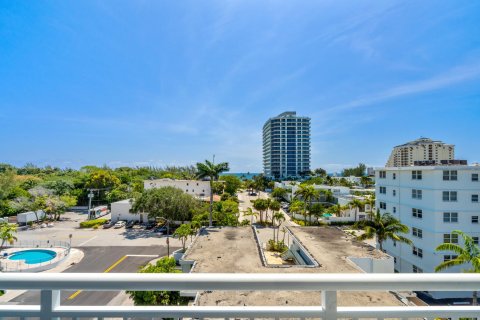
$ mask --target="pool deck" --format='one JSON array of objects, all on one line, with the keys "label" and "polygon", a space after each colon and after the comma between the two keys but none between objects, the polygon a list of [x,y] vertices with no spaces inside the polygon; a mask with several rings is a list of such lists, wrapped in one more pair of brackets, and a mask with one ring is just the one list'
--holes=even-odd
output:
[{"label": "pool deck", "polygon": [[[8,248],[1,251],[0,266],[6,271],[27,271],[41,266],[45,266],[50,265],[54,266],[65,258],[65,254],[68,249],[62,248],[44,248],[30,247],[32,248],[25,247],[20,248]],[[24,251],[28,250],[47,250],[54,251],[56,255],[53,259],[40,263],[33,264],[29,264],[25,263],[25,260],[10,260],[8,257],[4,258],[2,254],[7,253],[9,256],[17,252]]]}]

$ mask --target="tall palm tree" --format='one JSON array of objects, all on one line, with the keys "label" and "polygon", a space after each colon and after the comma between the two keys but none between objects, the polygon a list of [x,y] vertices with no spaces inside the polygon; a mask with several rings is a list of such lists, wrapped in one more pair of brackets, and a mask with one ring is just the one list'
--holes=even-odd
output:
[{"label": "tall palm tree", "polygon": [[259,216],[260,224],[263,224],[263,215],[264,211],[268,210],[269,203],[265,200],[267,199],[257,199],[253,201],[253,208],[259,212]]},{"label": "tall palm tree", "polygon": [[271,216],[271,220],[273,232],[273,239],[275,242],[275,218],[276,212],[277,214],[281,207],[281,206],[279,202],[274,200],[269,203],[269,208],[272,212]]},{"label": "tall palm tree", "polygon": [[248,210],[244,212],[244,216],[250,216],[251,218],[251,225],[253,225],[253,218],[257,216],[257,212],[253,211],[252,208],[248,207],[247,209]]},{"label": "tall palm tree", "polygon": [[[444,243],[438,246],[435,250],[438,251],[448,251],[456,253],[456,258],[441,263],[435,268],[435,272],[442,271],[455,266],[466,264],[471,266],[471,269],[465,270],[463,271],[466,272],[480,273],[480,249],[478,245],[474,243],[474,241],[472,237],[458,230],[456,230],[451,233],[459,235],[463,238],[464,245],[463,247],[457,244],[449,243]],[[473,295],[472,305],[478,305],[478,292],[474,290]]]},{"label": "tall palm tree", "polygon": [[306,221],[307,211],[311,211],[311,208],[313,200],[319,199],[320,195],[320,192],[313,187],[315,186],[309,185],[300,185],[299,189],[294,193],[297,198],[300,197],[302,198],[306,206],[305,209],[305,223],[306,225]]},{"label": "tall palm tree", "polygon": [[197,176],[200,180],[208,177],[210,181],[210,197],[209,220],[209,227],[213,226],[212,220],[213,204],[213,182],[219,179],[219,175],[223,172],[229,171],[229,165],[226,161],[218,164],[213,164],[215,163],[205,160],[205,163],[197,163],[197,172],[198,170]]},{"label": "tall palm tree", "polygon": [[408,244],[412,244],[412,241],[401,234],[408,234],[409,228],[389,213],[381,214],[379,210],[377,210],[376,214],[370,214],[369,219],[355,223],[355,227],[363,228],[364,233],[357,238],[361,240],[371,239],[375,237],[381,251],[383,251],[383,243],[388,239]]},{"label": "tall palm tree", "polygon": [[351,207],[355,209],[355,221],[357,221],[358,215],[358,210],[362,208],[364,205],[364,204],[361,200],[355,199],[353,199],[349,204]]},{"label": "tall palm tree", "polygon": [[0,246],[0,250],[2,249],[6,241],[7,243],[14,244],[12,243],[18,239],[13,235],[17,232],[17,226],[13,224],[7,223],[9,222],[3,222],[1,223],[0,224],[0,240],[2,241]]},{"label": "tall palm tree", "polygon": [[[277,230],[285,219],[285,215],[281,212],[277,211],[274,215],[272,219],[278,223],[276,227],[277,227]],[[278,237],[279,231],[277,231],[276,240],[278,243]],[[274,241],[275,239],[275,224],[274,227]]]}]

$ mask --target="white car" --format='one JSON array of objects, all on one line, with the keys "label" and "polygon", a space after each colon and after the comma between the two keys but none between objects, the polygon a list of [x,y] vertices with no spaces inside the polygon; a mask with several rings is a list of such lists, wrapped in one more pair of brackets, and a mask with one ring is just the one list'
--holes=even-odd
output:
[{"label": "white car", "polygon": [[115,223],[114,227],[115,229],[124,227],[126,224],[126,222],[124,221],[119,221]]}]

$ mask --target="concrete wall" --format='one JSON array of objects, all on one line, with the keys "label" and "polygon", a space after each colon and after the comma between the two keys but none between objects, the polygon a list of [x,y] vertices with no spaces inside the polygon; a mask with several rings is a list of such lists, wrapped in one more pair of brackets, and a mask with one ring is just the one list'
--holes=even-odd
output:
[{"label": "concrete wall", "polygon": [[365,272],[368,273],[394,273],[394,258],[390,257],[383,259],[377,259],[362,257],[348,257],[348,259]]},{"label": "concrete wall", "polygon": [[115,202],[111,204],[111,220],[115,222],[122,220],[127,221],[131,221],[148,222],[148,214],[144,213],[140,214],[130,213],[130,209],[133,207],[129,200],[123,200],[121,201]]}]

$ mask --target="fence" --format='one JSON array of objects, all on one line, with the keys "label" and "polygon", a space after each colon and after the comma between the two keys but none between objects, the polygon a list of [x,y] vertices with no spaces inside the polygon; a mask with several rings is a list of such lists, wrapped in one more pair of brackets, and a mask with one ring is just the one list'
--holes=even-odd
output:
[{"label": "fence", "polygon": [[[55,249],[56,256],[52,259],[47,261],[38,260],[38,264],[34,259],[30,259],[28,264],[23,261],[25,260],[12,260],[8,259],[8,256],[0,258],[0,270],[3,272],[28,272],[44,270],[54,266],[65,259],[70,254],[70,245],[68,242],[56,240],[27,240],[23,241],[17,241],[12,244],[8,244],[4,245],[3,250],[8,249],[22,248],[29,249]],[[11,254],[15,252],[10,252]]]}]

